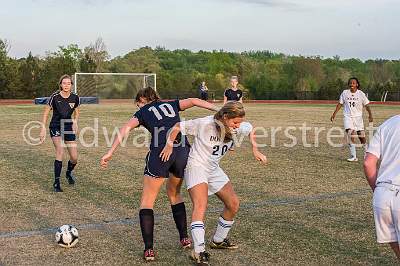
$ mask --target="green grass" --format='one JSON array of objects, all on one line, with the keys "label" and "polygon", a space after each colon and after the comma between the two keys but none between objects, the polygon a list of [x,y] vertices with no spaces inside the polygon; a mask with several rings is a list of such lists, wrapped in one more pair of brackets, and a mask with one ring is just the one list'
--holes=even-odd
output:
[{"label": "green grass", "polygon": [[[118,149],[107,170],[100,169],[99,160],[108,149],[102,136],[102,127],[112,130],[123,125],[136,109],[134,105],[125,104],[115,105],[82,105],[81,110],[80,128],[94,124],[94,118],[98,118],[100,134],[98,146],[89,148],[79,146],[79,163],[75,172],[79,178],[76,187],[69,187],[65,179],[61,180],[65,192],[57,194],[52,192],[54,149],[48,137],[43,145],[35,146],[26,145],[22,137],[22,129],[27,122],[41,119],[42,107],[29,105],[9,106],[0,106],[2,128],[0,136],[0,234],[30,231],[45,230],[31,236],[0,237],[0,265],[137,265],[142,263],[141,257],[143,248],[139,226],[137,220],[146,148],[135,148],[132,144],[136,131],[129,138],[127,147]],[[271,148],[271,134],[268,130],[268,136],[259,140],[268,146],[262,149],[267,155],[269,164],[261,165],[253,159],[248,141],[241,147],[226,155],[220,164],[230,177],[240,198],[242,206],[231,234],[232,239],[239,243],[240,249],[233,251],[211,251],[213,265],[394,265],[396,261],[389,247],[376,244],[371,203],[371,193],[363,176],[362,163],[347,163],[348,149],[329,147],[323,131],[319,137],[319,147],[314,147],[315,135],[312,131],[306,138],[311,147],[296,146],[291,148],[283,146],[288,140],[281,131],[276,134],[276,145]],[[330,128],[342,125],[341,114],[333,125],[328,121],[335,105],[247,104],[246,108],[248,120],[256,126],[268,128],[272,127],[303,126]],[[164,188],[160,194],[156,204],[155,246],[157,250],[157,261],[153,265],[190,265],[187,255],[179,249],[177,235]],[[54,243],[52,234],[46,234],[45,229],[56,227],[66,223],[81,225],[79,243],[76,248],[64,249]],[[210,200],[206,223],[206,237],[211,239],[222,204],[213,196]],[[398,112],[392,106],[372,106],[376,125]],[[198,109],[182,112],[182,117],[191,118],[204,116],[211,113]],[[191,205],[187,192],[182,189],[187,204],[189,221]],[[111,224],[104,221],[121,221],[130,218],[134,225],[120,223]],[[290,133],[301,139],[301,132],[297,130]],[[86,142],[93,138],[93,133],[85,135]],[[92,227],[87,225],[105,225],[102,227]],[[68,160],[65,154],[64,167]],[[344,142],[339,138],[336,143]]]}]

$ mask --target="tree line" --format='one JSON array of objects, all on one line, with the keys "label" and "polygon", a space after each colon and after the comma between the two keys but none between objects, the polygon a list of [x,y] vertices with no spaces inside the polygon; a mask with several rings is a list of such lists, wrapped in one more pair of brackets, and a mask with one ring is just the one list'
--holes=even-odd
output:
[{"label": "tree line", "polygon": [[355,58],[349,59],[341,59],[337,56],[332,58],[296,56],[282,54],[269,51],[250,51],[238,53],[223,51],[202,51],[194,52],[186,49],[168,50],[162,47],[144,47],[131,51],[124,55],[111,58],[101,38],[81,50],[77,45],[60,46],[56,52],[47,52],[45,56],[33,56],[30,51],[25,58],[13,58],[8,55],[10,44],[4,39],[0,39],[0,99],[28,99],[39,97],[48,96],[57,89],[58,78],[65,73],[72,75],[76,72],[128,72],[157,73],[157,88],[163,98],[170,98],[195,96],[199,93],[197,89],[201,81],[206,81],[211,94],[217,99],[222,99],[224,90],[229,86],[229,77],[235,75],[239,77],[241,88],[244,92],[247,99],[337,99],[341,91],[346,88],[347,80],[354,75],[359,79],[363,90],[368,93],[370,100],[381,100],[383,93],[388,92],[388,100],[400,100],[400,60],[373,59],[364,61]]}]

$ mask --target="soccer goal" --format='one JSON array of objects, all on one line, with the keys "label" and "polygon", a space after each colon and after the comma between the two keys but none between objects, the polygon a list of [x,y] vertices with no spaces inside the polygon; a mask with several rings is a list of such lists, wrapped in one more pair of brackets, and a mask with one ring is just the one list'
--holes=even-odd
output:
[{"label": "soccer goal", "polygon": [[74,73],[74,92],[78,94],[83,102],[90,103],[98,103],[99,100],[106,99],[133,99],[140,88],[149,86],[156,89],[156,74],[152,73]]}]

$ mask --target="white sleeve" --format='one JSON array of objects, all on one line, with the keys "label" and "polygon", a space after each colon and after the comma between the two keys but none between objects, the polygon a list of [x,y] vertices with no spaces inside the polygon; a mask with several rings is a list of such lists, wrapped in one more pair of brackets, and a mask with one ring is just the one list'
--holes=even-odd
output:
[{"label": "white sleeve", "polygon": [[201,126],[201,118],[197,119],[190,120],[182,121],[181,120],[180,125],[181,133],[184,135],[191,135],[196,136],[198,133]]},{"label": "white sleeve", "polygon": [[235,130],[236,134],[241,135],[248,136],[251,132],[253,130],[253,126],[248,122],[242,122],[239,127],[236,131]]},{"label": "white sleeve", "polygon": [[368,148],[366,152],[370,153],[374,155],[378,158],[380,158],[381,154],[381,148],[382,150],[381,143],[381,132],[380,134],[381,129],[379,128],[378,128],[368,146]]},{"label": "white sleeve", "polygon": [[363,104],[364,106],[370,103],[370,102],[364,92],[363,95]]},{"label": "white sleeve", "polygon": [[339,103],[343,105],[344,103],[344,91],[343,91],[340,96],[339,99]]}]

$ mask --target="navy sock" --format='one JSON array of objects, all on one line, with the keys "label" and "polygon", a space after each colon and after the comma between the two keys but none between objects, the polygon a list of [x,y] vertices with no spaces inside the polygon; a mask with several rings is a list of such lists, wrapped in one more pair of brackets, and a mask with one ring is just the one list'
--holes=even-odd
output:
[{"label": "navy sock", "polygon": [[140,223],[142,235],[145,246],[145,250],[153,248],[153,240],[154,220],[154,211],[151,209],[141,209],[139,212]]},{"label": "navy sock", "polygon": [[54,171],[55,181],[57,181],[57,178],[59,182],[59,178],[61,174],[62,166],[62,161],[55,160],[54,163]]},{"label": "navy sock", "polygon": [[180,239],[186,238],[188,237],[187,228],[187,219],[185,206],[184,202],[179,203],[174,205],[171,205],[172,212],[175,223],[178,230],[179,231]]},{"label": "navy sock", "polygon": [[68,163],[67,174],[72,172],[76,165],[76,163],[72,163],[69,159]]}]

